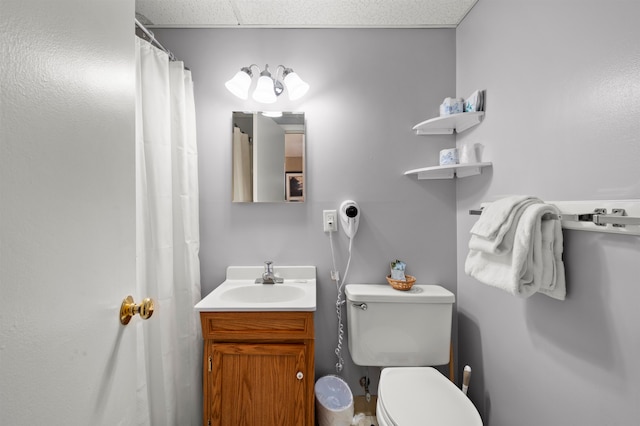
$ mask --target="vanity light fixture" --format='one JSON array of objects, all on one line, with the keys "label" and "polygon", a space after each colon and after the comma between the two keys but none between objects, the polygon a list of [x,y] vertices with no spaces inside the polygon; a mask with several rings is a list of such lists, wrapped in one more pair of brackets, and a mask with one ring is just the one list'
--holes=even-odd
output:
[{"label": "vanity light fixture", "polygon": [[[250,68],[255,67],[260,71],[258,81],[255,89],[252,95],[253,99],[261,103],[272,103],[276,102],[278,96],[282,94],[286,85],[290,100],[296,100],[302,97],[308,91],[310,86],[305,82],[290,68],[280,65],[276,68],[275,77],[272,76],[268,69],[268,63],[262,71],[255,63],[247,67],[243,67],[236,73],[234,77],[225,83],[226,88],[232,93],[238,97],[244,100],[248,99],[249,88],[251,86],[253,74]],[[280,71],[282,71],[281,79],[277,77]]]}]

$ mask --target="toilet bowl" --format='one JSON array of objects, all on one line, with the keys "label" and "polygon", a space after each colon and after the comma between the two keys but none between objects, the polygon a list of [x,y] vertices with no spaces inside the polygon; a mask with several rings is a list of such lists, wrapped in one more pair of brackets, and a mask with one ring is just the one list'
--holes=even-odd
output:
[{"label": "toilet bowl", "polygon": [[430,366],[448,364],[451,338],[452,308],[456,296],[443,287],[435,285],[415,285],[408,291],[398,291],[385,284],[350,284],[345,287],[346,294],[350,355],[357,365],[383,367],[378,387],[377,417],[380,426],[482,426],[482,421],[476,409],[466,395],[437,370]]},{"label": "toilet bowl", "polygon": [[379,426],[482,426],[481,418],[471,401],[459,389],[437,370],[431,367],[390,367],[382,370],[378,391],[378,398],[376,410]]}]

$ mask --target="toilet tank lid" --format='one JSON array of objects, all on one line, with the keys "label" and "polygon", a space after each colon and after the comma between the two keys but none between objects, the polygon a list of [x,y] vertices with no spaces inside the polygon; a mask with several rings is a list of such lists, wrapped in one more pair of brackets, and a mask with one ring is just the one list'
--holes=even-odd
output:
[{"label": "toilet tank lid", "polygon": [[414,285],[409,291],[401,291],[393,289],[389,284],[349,284],[345,286],[345,293],[348,301],[359,302],[382,302],[405,303],[445,303],[452,304],[455,300],[454,294],[448,290],[438,285]]}]

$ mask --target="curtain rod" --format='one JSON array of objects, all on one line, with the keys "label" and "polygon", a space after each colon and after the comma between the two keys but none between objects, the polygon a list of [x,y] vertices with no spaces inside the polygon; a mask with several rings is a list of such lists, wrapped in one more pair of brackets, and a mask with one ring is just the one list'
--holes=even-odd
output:
[{"label": "curtain rod", "polygon": [[135,17],[135,24],[149,39],[150,43],[155,45],[169,55],[169,61],[175,61],[177,60],[173,53],[167,49],[156,39],[154,33],[149,30]]}]

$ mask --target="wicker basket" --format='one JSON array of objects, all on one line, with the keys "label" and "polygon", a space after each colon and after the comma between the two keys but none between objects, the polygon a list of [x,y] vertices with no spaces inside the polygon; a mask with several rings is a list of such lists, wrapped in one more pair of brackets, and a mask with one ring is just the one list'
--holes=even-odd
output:
[{"label": "wicker basket", "polygon": [[394,289],[402,291],[406,291],[411,289],[415,282],[416,278],[410,275],[405,275],[406,280],[397,280],[393,279],[389,276],[386,277],[388,282]]}]

